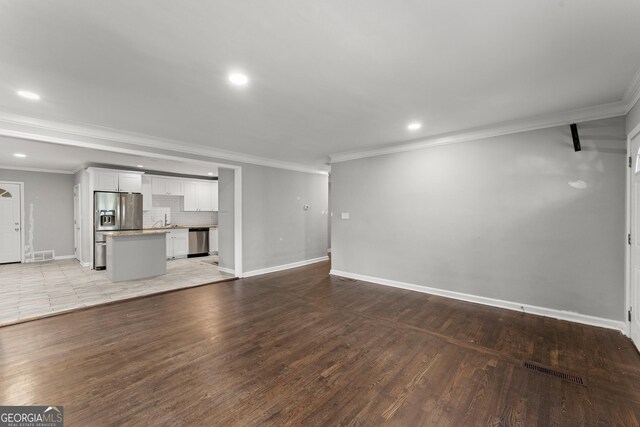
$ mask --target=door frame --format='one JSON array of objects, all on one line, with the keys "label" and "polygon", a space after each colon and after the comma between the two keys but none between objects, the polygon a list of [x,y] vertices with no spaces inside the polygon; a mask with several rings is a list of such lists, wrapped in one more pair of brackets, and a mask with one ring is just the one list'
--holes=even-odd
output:
[{"label": "door frame", "polygon": [[25,255],[24,251],[25,237],[25,219],[24,196],[24,182],[8,181],[0,181],[0,185],[4,184],[3,183],[15,185],[18,185],[20,189],[20,219],[21,223],[20,240],[20,262],[25,264]]},{"label": "door frame", "polygon": [[[239,278],[242,278],[244,273],[243,268],[243,215],[242,211],[243,201],[242,196],[243,192],[242,175],[243,166],[228,164],[216,161],[210,161],[170,155],[157,154],[157,153],[132,150],[127,150],[122,152],[150,157],[164,159],[181,161],[205,166],[230,169],[234,171],[234,275]],[[88,186],[90,197],[90,206],[89,211],[93,214],[93,196],[95,185],[95,177],[93,173],[88,173]],[[89,251],[90,267],[93,268],[94,257],[95,233],[91,232]],[[91,227],[93,230],[94,225],[92,217],[91,222]],[[121,152],[116,150],[106,150],[114,152]]]},{"label": "door frame", "polygon": [[[628,319],[628,311],[631,306],[631,271],[632,267],[631,258],[631,245],[625,244],[625,304],[623,308],[623,314],[625,327],[623,333],[630,338],[630,329],[631,323]],[[631,201],[632,181],[634,172],[632,167],[626,167],[626,208],[625,229],[626,233],[625,240],[631,233],[631,227],[632,215],[631,208],[632,204]],[[640,123],[627,134],[627,160],[630,156],[633,159],[637,157],[639,153],[631,153],[631,143],[632,139],[640,134]],[[634,232],[640,237],[640,230],[635,230]],[[636,307],[636,310],[640,310],[640,307]],[[636,162],[632,162],[634,165]]]},{"label": "door frame", "polygon": [[[74,184],[74,251],[74,255],[77,260],[82,263],[82,207],[82,185],[83,184],[79,183]],[[77,218],[75,218],[76,212],[77,208]],[[76,198],[77,200],[77,207],[76,204]],[[77,224],[75,222],[76,220]]]},{"label": "door frame", "polygon": [[243,215],[242,210],[243,203],[242,198],[242,167],[239,166],[234,168],[234,262],[235,276],[239,278],[244,277],[243,266],[243,248],[242,246],[243,240],[242,229],[243,231],[242,222]]}]

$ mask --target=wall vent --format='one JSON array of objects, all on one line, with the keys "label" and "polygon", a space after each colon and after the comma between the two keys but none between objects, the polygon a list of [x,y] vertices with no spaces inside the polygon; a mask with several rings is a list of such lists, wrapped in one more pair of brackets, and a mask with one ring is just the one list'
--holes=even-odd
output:
[{"label": "wall vent", "polygon": [[566,373],[550,368],[546,367],[530,362],[525,361],[523,364],[523,367],[530,370],[541,373],[559,378],[564,381],[583,386],[586,386],[586,382],[582,377],[575,375]]},{"label": "wall vent", "polygon": [[44,251],[36,251],[25,255],[25,263],[51,261],[55,259],[55,250],[46,250]]}]

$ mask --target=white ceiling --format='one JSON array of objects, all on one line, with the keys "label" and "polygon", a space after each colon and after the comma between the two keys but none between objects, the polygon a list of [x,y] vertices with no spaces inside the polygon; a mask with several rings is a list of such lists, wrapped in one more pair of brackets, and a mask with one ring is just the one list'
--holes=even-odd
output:
[{"label": "white ceiling", "polygon": [[[72,173],[89,166],[105,166],[149,172],[150,171],[199,176],[206,178],[213,176],[218,176],[218,168],[213,165],[209,166],[185,161],[185,162],[111,152],[99,150],[4,137],[0,136],[0,169],[30,169],[63,173]],[[15,158],[14,153],[26,154],[27,158]],[[144,168],[138,168],[138,164],[144,166]]]},{"label": "white ceiling", "polygon": [[[434,0],[277,0],[250,1],[232,0],[136,0],[82,1],[0,0],[0,111],[74,124],[93,125],[178,141],[199,147],[214,148],[311,166],[323,165],[329,154],[371,148],[522,119],[621,101],[640,66],[640,2],[636,0],[519,0]],[[225,76],[232,70],[246,70],[252,81],[247,88],[230,87]],[[37,103],[14,96],[19,88],[41,93],[43,99]],[[411,119],[424,122],[421,130],[411,133],[405,128]]]}]

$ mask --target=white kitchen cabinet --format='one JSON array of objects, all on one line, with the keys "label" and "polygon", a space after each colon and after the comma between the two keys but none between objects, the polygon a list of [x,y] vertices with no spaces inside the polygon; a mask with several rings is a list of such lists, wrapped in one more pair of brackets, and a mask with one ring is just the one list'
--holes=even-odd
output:
[{"label": "white kitchen cabinet", "polygon": [[185,181],[183,186],[184,190],[183,209],[185,211],[198,211],[197,192],[197,181]]},{"label": "white kitchen cabinet", "polygon": [[209,233],[209,253],[212,254],[217,254],[219,250],[218,239],[218,228],[215,228],[211,227]]},{"label": "white kitchen cabinet", "polygon": [[142,181],[142,185],[143,207],[143,211],[150,211],[152,208],[152,181],[151,177],[145,176],[143,174]]},{"label": "white kitchen cabinet", "polygon": [[211,183],[211,189],[212,201],[211,208],[212,206],[212,211],[218,211],[219,207],[218,202],[218,181],[214,181],[212,182]]},{"label": "white kitchen cabinet", "polygon": [[167,242],[167,259],[172,259],[183,258],[188,255],[188,229],[179,229],[177,230],[172,230],[166,234]]},{"label": "white kitchen cabinet", "polygon": [[118,172],[102,171],[94,171],[94,191],[108,191],[115,192],[119,191],[118,180]]},{"label": "white kitchen cabinet", "polygon": [[181,196],[184,195],[183,186],[183,180],[171,179],[167,181],[167,189],[170,195],[177,195]]},{"label": "white kitchen cabinet", "polygon": [[166,183],[167,179],[163,178],[153,177],[152,180],[152,193],[156,195],[165,195],[167,194]]},{"label": "white kitchen cabinet", "polygon": [[184,195],[183,186],[183,181],[179,179],[166,178],[162,177],[152,177],[152,188],[153,194],[160,195],[175,195],[180,196]]},{"label": "white kitchen cabinet", "polygon": [[175,234],[174,243],[174,257],[178,258],[187,256],[189,247],[188,246],[188,230],[185,229]]},{"label": "white kitchen cabinet", "polygon": [[218,185],[217,181],[184,181],[184,200],[183,211],[218,211]]},{"label": "white kitchen cabinet", "polygon": [[141,193],[142,189],[142,175],[137,173],[118,173],[119,191],[122,192]]},{"label": "white kitchen cabinet", "polygon": [[167,233],[166,234],[166,255],[167,259],[173,259],[174,250],[173,239],[173,238],[170,232],[169,232]]},{"label": "white kitchen cabinet", "polygon": [[199,211],[213,211],[213,200],[212,187],[211,183],[205,182],[198,182],[197,186],[198,208]]},{"label": "white kitchen cabinet", "polygon": [[142,189],[142,173],[113,171],[98,169],[90,169],[94,177],[94,191],[128,192],[137,193],[141,193]]}]

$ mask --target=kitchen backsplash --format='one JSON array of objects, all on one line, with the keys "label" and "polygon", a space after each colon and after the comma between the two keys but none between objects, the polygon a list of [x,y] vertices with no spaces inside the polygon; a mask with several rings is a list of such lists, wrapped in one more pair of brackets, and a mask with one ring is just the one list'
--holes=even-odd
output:
[{"label": "kitchen backsplash", "polygon": [[183,211],[183,196],[153,195],[152,204],[152,211],[143,211],[143,228],[151,228],[156,222],[160,221],[164,222],[165,214],[167,214],[168,221],[172,224],[188,226],[211,225],[218,223],[218,212],[187,212]]}]

